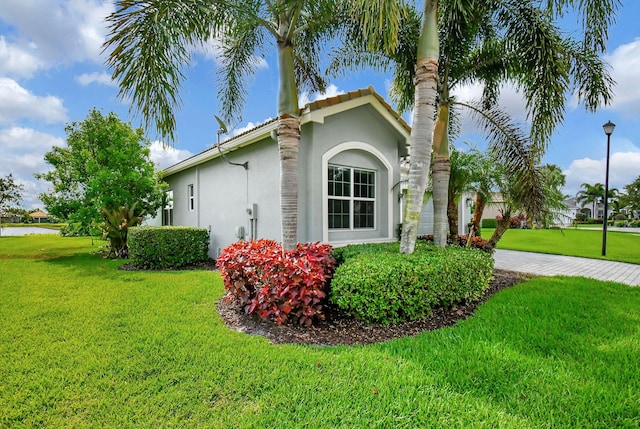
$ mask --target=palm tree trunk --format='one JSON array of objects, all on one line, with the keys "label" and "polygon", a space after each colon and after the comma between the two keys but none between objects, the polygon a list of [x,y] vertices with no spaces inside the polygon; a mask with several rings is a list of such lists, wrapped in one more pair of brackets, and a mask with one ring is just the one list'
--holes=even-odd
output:
[{"label": "palm tree trunk", "polygon": [[476,194],[474,213],[472,221],[473,223],[473,229],[476,235],[481,237],[481,221],[484,209],[486,205],[487,201],[480,193]]},{"label": "palm tree trunk", "polygon": [[[448,218],[448,194],[451,165],[448,142],[449,107],[446,102],[439,106],[438,117],[435,125],[433,145],[433,168],[432,172],[433,192],[434,218],[434,226],[433,231],[435,244],[440,247],[445,247],[447,242]],[[441,97],[446,97],[446,94],[441,94]]]},{"label": "palm tree trunk", "polygon": [[297,86],[295,81],[293,47],[291,43],[278,42],[279,90],[278,102],[279,110],[277,137],[280,160],[280,191],[281,225],[282,242],[285,249],[294,249],[298,241],[297,234],[298,202],[298,156],[300,141],[300,127]]},{"label": "palm tree trunk", "polygon": [[429,174],[431,153],[433,141],[434,118],[437,93],[439,46],[437,19],[437,0],[425,0],[424,13],[418,49],[415,84],[415,100],[410,145],[410,162],[408,186],[400,247],[400,252],[407,254],[414,253],[423,199]]},{"label": "palm tree trunk", "polygon": [[454,243],[456,242],[459,233],[458,224],[458,208],[457,204],[453,199],[449,198],[447,205],[447,212],[448,226],[449,234]]},{"label": "palm tree trunk", "polygon": [[450,162],[449,158],[441,158],[434,155],[432,176],[433,188],[434,224],[433,230],[434,238],[434,243],[439,247],[445,247],[447,242],[448,218],[448,188],[450,173]]},{"label": "palm tree trunk", "polygon": [[510,221],[511,217],[508,215],[503,215],[502,219],[499,220],[496,228],[490,239],[486,242],[485,248],[491,252],[494,250],[497,244],[502,237],[505,232],[509,229],[510,225]]},{"label": "palm tree trunk", "polygon": [[280,157],[280,196],[282,237],[283,247],[287,249],[295,249],[297,242],[298,192],[298,156],[300,137],[300,122],[298,118],[285,115],[279,116],[278,132],[278,145]]}]

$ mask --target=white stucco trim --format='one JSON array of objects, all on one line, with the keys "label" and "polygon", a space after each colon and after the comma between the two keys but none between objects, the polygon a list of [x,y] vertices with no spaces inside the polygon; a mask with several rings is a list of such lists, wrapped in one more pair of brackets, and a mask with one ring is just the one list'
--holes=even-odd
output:
[{"label": "white stucco trim", "polygon": [[[364,142],[352,141],[348,141],[340,144],[326,151],[322,156],[322,226],[323,242],[329,243],[328,214],[328,168],[329,162],[333,157],[342,152],[350,150],[360,150],[369,153],[377,158],[384,166],[387,170],[387,189],[388,195],[387,202],[387,210],[388,236],[374,240],[376,241],[393,239],[394,230],[393,225],[393,170],[392,163],[385,157],[383,153],[373,146]],[[382,218],[375,223],[381,225]]]}]

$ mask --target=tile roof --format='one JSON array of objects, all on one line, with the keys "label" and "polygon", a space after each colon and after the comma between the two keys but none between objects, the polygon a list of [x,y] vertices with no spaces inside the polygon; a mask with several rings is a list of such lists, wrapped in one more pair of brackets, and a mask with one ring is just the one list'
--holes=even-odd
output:
[{"label": "tile roof", "polygon": [[[372,86],[369,87],[310,102],[300,109],[301,120],[304,114],[317,111],[334,106],[363,97],[370,96],[374,97],[380,104],[399,124],[406,132],[410,132],[411,128],[403,118],[376,92]],[[165,168],[165,172],[172,174],[182,170],[188,166],[197,164],[204,158],[209,159],[217,154],[217,143],[200,152],[169,167]],[[255,127],[220,142],[220,147],[224,144],[227,148],[231,144],[236,143],[240,146],[244,145],[241,140],[250,134],[254,134],[263,128],[265,129],[272,125],[277,123],[278,118],[271,118],[260,124]]]}]

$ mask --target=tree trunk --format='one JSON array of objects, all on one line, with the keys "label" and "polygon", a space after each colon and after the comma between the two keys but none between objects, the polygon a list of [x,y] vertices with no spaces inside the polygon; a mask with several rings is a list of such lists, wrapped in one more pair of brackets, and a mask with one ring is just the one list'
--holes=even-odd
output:
[{"label": "tree trunk", "polygon": [[415,100],[410,145],[410,159],[409,176],[400,247],[400,252],[407,254],[414,252],[423,200],[429,175],[431,153],[433,141],[434,118],[437,93],[439,48],[437,17],[437,1],[425,0],[423,19],[418,49],[415,84]]},{"label": "tree trunk", "polygon": [[485,198],[483,198],[480,194],[476,194],[475,205],[473,217],[472,222],[474,231],[477,236],[481,236],[481,223],[483,212],[487,202]]},{"label": "tree trunk", "polygon": [[280,157],[280,192],[282,239],[283,245],[285,249],[295,249],[297,242],[298,188],[298,156],[300,137],[300,122],[298,118],[283,115],[279,119],[278,132],[278,145]]},{"label": "tree trunk", "polygon": [[499,220],[496,228],[490,239],[487,241],[485,248],[492,253],[505,232],[509,229],[511,216],[510,215],[503,215],[502,219]]},{"label": "tree trunk", "polygon": [[449,198],[447,205],[447,214],[449,226],[449,234],[454,243],[457,241],[458,236],[459,232],[458,225],[458,210],[457,203],[453,199]]},{"label": "tree trunk", "polygon": [[438,247],[445,247],[447,242],[448,220],[448,206],[449,186],[451,165],[449,152],[448,137],[449,109],[447,98],[448,96],[445,88],[440,95],[441,104],[439,106],[437,119],[435,124],[433,144],[433,165],[432,176],[433,190],[434,224],[433,228],[434,242]]},{"label": "tree trunk", "polygon": [[450,158],[441,158],[436,156],[434,158],[432,175],[433,189],[434,223],[434,243],[439,247],[445,247],[447,242],[448,218],[447,214],[448,202],[448,189],[450,174]]},{"label": "tree trunk", "polygon": [[297,232],[298,208],[298,156],[300,141],[300,126],[297,88],[295,79],[294,66],[293,47],[292,43],[278,42],[279,90],[278,100],[279,112],[277,136],[280,159],[280,199],[282,244],[285,249],[294,249],[298,241]]}]

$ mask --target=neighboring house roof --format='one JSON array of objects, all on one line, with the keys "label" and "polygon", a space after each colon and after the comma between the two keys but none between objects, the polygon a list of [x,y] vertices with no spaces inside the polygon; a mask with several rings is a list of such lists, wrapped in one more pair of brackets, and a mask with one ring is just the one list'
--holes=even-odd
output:
[{"label": "neighboring house roof", "polygon": [[41,211],[36,211],[29,214],[32,218],[48,218],[49,215]]},{"label": "neighboring house roof", "polygon": [[[393,108],[371,87],[353,91],[324,99],[311,102],[305,105],[300,111],[300,117],[301,125],[312,122],[323,123],[326,117],[364,105],[369,104],[383,116],[387,117],[390,123],[402,134],[409,136],[411,128]],[[276,130],[278,120],[273,118],[249,130],[232,137],[220,143],[221,148],[224,144],[225,154],[236,149],[247,146],[262,140]],[[163,170],[166,175],[171,175],[220,156],[217,146],[215,143],[211,148],[205,150],[191,157],[181,161]]]}]

